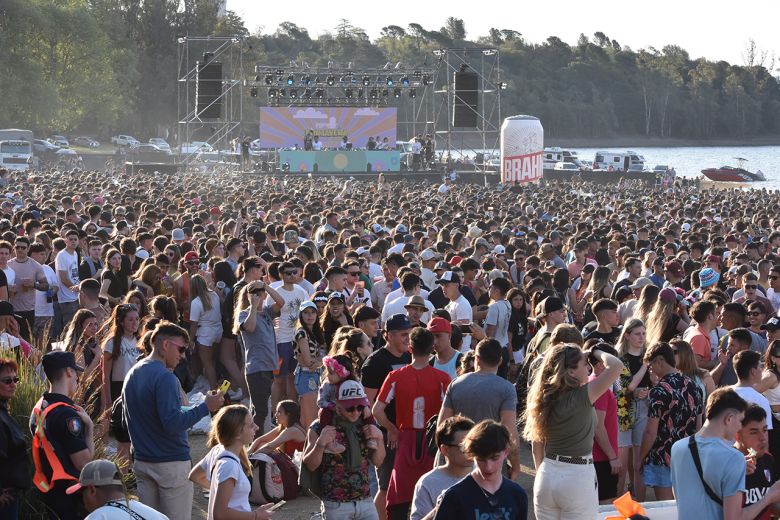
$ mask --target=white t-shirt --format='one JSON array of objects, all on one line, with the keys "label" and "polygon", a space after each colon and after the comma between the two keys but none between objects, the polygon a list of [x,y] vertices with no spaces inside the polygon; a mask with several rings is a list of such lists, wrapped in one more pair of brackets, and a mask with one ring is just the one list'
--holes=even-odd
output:
[{"label": "white t-shirt", "polygon": [[[55,269],[58,273],[62,271],[66,272],[73,285],[79,284],[78,263],[78,256],[76,252],[69,254],[65,248],[57,254],[55,262]],[[78,295],[65,286],[61,286],[57,296],[60,303],[68,303],[77,301]]]},{"label": "white t-shirt", "polygon": [[369,276],[373,279],[379,278],[383,278],[383,271],[381,265],[371,262],[369,265]]},{"label": "white t-shirt", "polygon": [[6,274],[7,284],[9,286],[15,285],[15,272],[11,267],[7,267],[1,270]]},{"label": "white t-shirt", "polygon": [[[410,298],[406,296],[402,296],[387,303],[383,308],[381,318],[382,323],[385,323],[393,314],[407,314],[405,306]],[[420,318],[422,322],[426,323],[430,321],[432,314],[435,310],[435,308],[428,300],[424,300],[424,303],[427,310]]]},{"label": "white t-shirt", "polygon": [[756,404],[762,407],[765,411],[767,415],[767,426],[768,430],[772,430],[772,411],[768,399],[763,395],[751,387],[742,387],[734,385],[731,388],[747,402]]},{"label": "white t-shirt", "polygon": [[511,311],[509,302],[506,300],[502,300],[490,303],[485,320],[485,325],[495,325],[494,338],[500,343],[502,347],[508,347],[509,343],[508,330]]},{"label": "white t-shirt", "polygon": [[[473,313],[471,305],[465,297],[461,294],[456,301],[450,301],[444,308],[449,312],[452,322],[457,324],[463,321],[473,322]],[[464,334],[461,348],[461,352],[466,352],[470,350],[471,342],[471,335]]]},{"label": "white t-shirt", "polygon": [[[126,375],[135,364],[141,352],[137,347],[137,338],[127,338],[123,336],[120,343],[120,353],[118,357],[113,360],[113,365],[111,371],[111,381],[124,381]],[[111,354],[113,353],[114,341],[110,339],[104,345],[104,352]]]},{"label": "white t-shirt", "polygon": [[[294,338],[294,334],[298,317],[300,304],[304,301],[308,300],[309,296],[304,288],[298,285],[293,285],[292,290],[287,290],[280,286],[275,290],[285,302],[280,312],[279,317],[274,319],[274,326],[277,344],[292,342]],[[273,301],[269,295],[265,303],[268,305],[274,305]]]},{"label": "white t-shirt", "polygon": [[[53,302],[47,302],[47,291],[35,290],[35,317],[50,317],[54,316],[54,311]],[[49,266],[44,264],[42,268],[50,288],[59,287],[59,280],[54,271]]]},{"label": "white t-shirt", "polygon": [[205,473],[206,478],[210,485],[210,494],[208,510],[208,520],[213,520],[214,501],[219,484],[230,479],[235,479],[235,487],[228,503],[228,508],[246,512],[250,512],[249,496],[251,489],[251,484],[241,465],[237,456],[233,453],[228,451],[220,444],[212,448],[200,462],[199,466]]},{"label": "white t-shirt", "polygon": [[[371,301],[371,296],[370,292],[366,289],[364,289],[362,298],[357,293],[352,301],[352,308],[357,308],[358,305],[363,304],[369,307],[373,308],[373,305]],[[353,292],[357,290],[356,288],[350,289],[346,286],[342,292],[348,299],[352,294]]]},{"label": "white t-shirt", "polygon": [[[132,518],[124,509],[116,506],[104,505],[86,516],[84,520],[127,520]],[[123,500],[116,501],[126,506],[146,520],[168,520],[167,516],[146,505],[136,500],[130,500],[128,501]]]},{"label": "white t-shirt", "polygon": [[771,287],[767,289],[766,296],[771,303],[775,312],[780,311],[780,292],[775,292]]},{"label": "white t-shirt", "polygon": [[[384,301],[383,306],[388,304],[396,299],[404,296],[404,291],[402,287],[392,291],[385,297]],[[420,289],[419,294],[423,299],[427,300],[430,292],[424,289]],[[404,312],[403,310],[398,312]]]},{"label": "white t-shirt", "polygon": [[217,327],[221,328],[221,316],[219,296],[213,292],[209,292],[209,297],[211,301],[211,310],[205,311],[200,297],[195,297],[191,303],[189,316],[191,321],[198,323],[198,327]]}]

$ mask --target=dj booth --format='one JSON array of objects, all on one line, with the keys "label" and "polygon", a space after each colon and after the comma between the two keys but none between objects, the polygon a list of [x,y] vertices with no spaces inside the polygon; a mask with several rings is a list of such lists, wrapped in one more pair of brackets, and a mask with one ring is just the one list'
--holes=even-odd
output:
[{"label": "dj booth", "polygon": [[395,150],[391,151],[319,151],[279,150],[279,169],[286,169],[288,164],[290,172],[396,172],[400,171],[400,152]]}]

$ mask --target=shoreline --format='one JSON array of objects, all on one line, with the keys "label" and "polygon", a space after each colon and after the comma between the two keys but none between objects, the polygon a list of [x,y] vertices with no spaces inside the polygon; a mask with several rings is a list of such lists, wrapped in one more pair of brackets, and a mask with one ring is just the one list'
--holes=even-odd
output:
[{"label": "shoreline", "polygon": [[555,146],[563,148],[614,148],[618,147],[655,148],[696,147],[725,147],[780,146],[780,135],[764,136],[746,139],[735,139],[721,138],[708,140],[686,139],[669,139],[641,136],[629,136],[609,138],[545,138],[545,147]]}]

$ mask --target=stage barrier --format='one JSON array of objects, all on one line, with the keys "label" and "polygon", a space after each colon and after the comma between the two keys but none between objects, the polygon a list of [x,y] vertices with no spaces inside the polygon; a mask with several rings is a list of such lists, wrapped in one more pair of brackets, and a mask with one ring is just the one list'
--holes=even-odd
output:
[{"label": "stage barrier", "polygon": [[279,150],[279,168],[288,163],[291,172],[395,172],[400,171],[400,153],[396,151],[321,151]]}]

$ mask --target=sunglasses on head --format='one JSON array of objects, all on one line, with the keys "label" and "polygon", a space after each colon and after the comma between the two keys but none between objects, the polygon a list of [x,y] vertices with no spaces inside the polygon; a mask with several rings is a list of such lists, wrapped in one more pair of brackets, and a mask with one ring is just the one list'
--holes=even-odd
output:
[{"label": "sunglasses on head", "polygon": [[345,410],[350,413],[357,411],[361,413],[364,411],[365,407],[364,405],[355,405],[357,406],[346,407]]},{"label": "sunglasses on head", "polygon": [[18,384],[20,382],[20,378],[17,376],[9,377],[11,376],[0,379],[0,382],[6,385],[14,384]]}]

